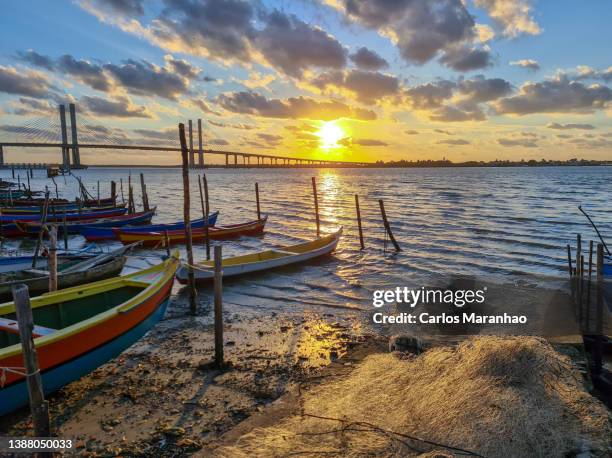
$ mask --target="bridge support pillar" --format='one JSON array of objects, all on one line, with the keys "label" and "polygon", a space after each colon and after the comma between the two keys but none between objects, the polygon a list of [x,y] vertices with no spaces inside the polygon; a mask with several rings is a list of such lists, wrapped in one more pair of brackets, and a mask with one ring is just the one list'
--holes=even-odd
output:
[{"label": "bridge support pillar", "polygon": [[229,154],[225,154],[225,162],[227,168],[229,165]]},{"label": "bridge support pillar", "polygon": [[70,103],[69,106],[72,140],[72,160],[73,164],[77,167],[81,165],[80,158],[80,154],[78,144],[78,138],[76,118],[76,108],[74,103]]},{"label": "bridge support pillar", "polygon": [[64,169],[66,170],[70,168],[70,153],[68,148],[67,129],[65,105],[61,104],[59,106],[61,136],[62,148],[61,146],[62,160],[62,164]]},{"label": "bridge support pillar", "polygon": [[236,154],[234,154],[234,167],[237,167],[238,165],[238,155]]},{"label": "bridge support pillar", "polygon": [[199,144],[198,157],[198,164],[200,168],[204,168],[204,160],[203,145],[202,124],[202,120],[198,118],[198,140]]}]

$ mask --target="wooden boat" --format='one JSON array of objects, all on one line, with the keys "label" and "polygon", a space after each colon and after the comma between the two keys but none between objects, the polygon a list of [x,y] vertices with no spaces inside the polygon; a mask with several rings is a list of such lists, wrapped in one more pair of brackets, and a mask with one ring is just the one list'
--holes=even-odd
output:
[{"label": "wooden boat", "polygon": [[[177,222],[169,224],[145,225],[131,226],[136,223],[130,223],[130,226],[118,225],[111,227],[106,225],[103,227],[92,225],[83,225],[79,226],[79,233],[85,237],[89,241],[112,240],[118,238],[113,228],[121,227],[123,232],[158,232],[184,230],[184,222]],[[215,226],[219,211],[209,214],[208,226]],[[192,228],[200,228],[204,226],[204,217],[191,221]]]},{"label": "wooden boat", "polygon": [[[83,220],[79,221],[67,222],[66,227],[69,234],[80,234],[83,227],[98,228],[102,229],[107,228],[112,231],[110,228],[131,225],[146,224],[150,222],[156,211],[156,207],[148,211],[140,212],[131,215],[127,214],[110,218]],[[16,222],[17,231],[20,231],[22,236],[34,235],[38,235],[41,226],[40,222]],[[63,233],[63,224],[58,222],[58,232]]]},{"label": "wooden boat", "polygon": [[[6,216],[2,215],[0,218],[0,234],[5,237],[18,237],[24,235],[23,228],[20,229],[16,224],[25,222],[32,223],[40,222],[40,215],[16,215]],[[66,222],[79,221],[88,221],[90,224],[98,220],[118,217],[126,213],[126,208],[120,208],[116,209],[96,212],[65,213]],[[49,214],[46,222],[54,222],[59,224],[63,224],[64,213],[56,215]]]},{"label": "wooden boat", "polygon": [[[90,206],[85,206],[73,203],[57,204],[50,202],[48,209],[48,214],[62,214],[65,212],[77,212],[81,209],[87,212],[95,212],[120,208],[125,208],[127,204],[116,204],[112,203]],[[36,205],[19,205],[19,202],[14,202],[18,205],[1,207],[0,212],[4,215],[39,215],[42,210],[43,203]]]},{"label": "wooden boat", "polygon": [[[60,289],[100,280],[118,275],[124,267],[125,261],[125,254],[136,246],[130,245],[107,253],[103,253],[93,257],[84,257],[58,258],[58,289]],[[9,300],[12,296],[12,287],[17,284],[26,284],[29,289],[30,295],[34,296],[48,291],[49,279],[49,272],[38,266],[33,270],[30,264],[29,269],[0,275],[0,300]]]},{"label": "wooden boat", "polygon": [[[303,262],[331,253],[336,247],[342,234],[342,227],[334,233],[311,241],[290,246],[286,246],[245,255],[227,258],[222,260],[223,278],[242,275],[249,273],[264,271],[280,267]],[[205,281],[214,278],[214,261],[206,261],[196,264],[194,271],[196,281]],[[187,283],[189,270],[187,266],[181,266],[177,271],[177,280],[183,284]]]},{"label": "wooden boat", "polygon": [[[12,255],[14,256],[4,256],[0,257],[0,275],[6,273],[29,269],[32,265],[33,260],[33,256],[28,255],[18,256]],[[89,251],[95,245],[90,245],[83,249],[83,250],[67,252],[62,252],[58,249],[58,262],[64,259],[75,259],[82,260],[92,257],[99,253],[93,253]],[[40,268],[45,268],[47,265],[47,257],[39,257],[37,264]]]},{"label": "wooden boat", "polygon": [[[246,223],[211,227],[209,229],[209,235],[210,239],[224,239],[257,234],[263,232],[267,217]],[[114,230],[118,239],[124,244],[129,244],[140,241],[145,246],[152,247],[165,245],[165,233],[151,231],[139,232],[135,231],[123,232],[122,227]],[[185,234],[184,230],[175,230],[167,232],[170,245],[185,243]],[[205,236],[204,229],[196,229],[192,231],[192,240],[196,242],[204,240]]]},{"label": "wooden boat", "polygon": [[[160,320],[165,313],[179,260],[177,253],[159,265],[128,275],[92,283],[47,294],[32,299],[35,344],[45,393],[50,393],[85,375],[116,356],[136,342]],[[19,342],[14,303],[0,304],[0,367],[23,368],[22,350]],[[28,404],[28,392],[25,379],[21,372],[5,372],[6,381],[0,389],[0,416]]]}]

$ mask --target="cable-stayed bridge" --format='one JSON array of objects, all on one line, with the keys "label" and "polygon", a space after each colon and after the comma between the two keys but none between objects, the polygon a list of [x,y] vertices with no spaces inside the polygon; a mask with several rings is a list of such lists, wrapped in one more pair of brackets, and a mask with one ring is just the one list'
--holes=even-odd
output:
[{"label": "cable-stayed bridge", "polygon": [[[180,153],[181,149],[178,143],[178,131],[165,131],[142,129],[133,129],[141,138],[129,137],[123,129],[105,126],[82,115],[77,116],[76,105],[71,103],[67,111],[64,105],[59,106],[57,117],[47,116],[31,119],[22,125],[17,126],[5,125],[0,127],[0,168],[38,168],[57,166],[64,170],[87,168],[81,160],[81,150],[137,150],[142,151]],[[195,127],[190,119],[188,123],[188,135],[189,165],[194,168],[213,167],[363,167],[371,164],[363,162],[353,162],[322,159],[302,158],[280,155],[255,153],[240,151],[226,151],[204,148],[202,132],[202,122],[199,118]],[[5,163],[4,155],[9,148],[45,148],[57,149],[59,161],[55,164]],[[212,155],[225,156],[225,161],[213,163],[205,158]],[[177,163],[180,163],[180,157],[177,153]]]}]

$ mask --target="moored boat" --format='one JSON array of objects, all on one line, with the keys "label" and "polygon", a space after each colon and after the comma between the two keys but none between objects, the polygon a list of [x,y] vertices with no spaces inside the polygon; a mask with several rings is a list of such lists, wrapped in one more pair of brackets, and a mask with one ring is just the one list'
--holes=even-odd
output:
[{"label": "moored boat", "polygon": [[[97,218],[67,222],[66,229],[69,233],[74,234],[81,233],[81,227],[100,228],[107,228],[120,227],[130,225],[137,225],[141,224],[145,225],[150,222],[156,211],[156,207],[147,211],[140,212],[133,214],[125,214],[109,218]],[[40,222],[16,222],[15,224],[18,231],[23,235],[38,235],[41,224]],[[58,223],[58,232],[62,233],[64,227],[62,223]]]},{"label": "moored boat", "polygon": [[[84,225],[79,227],[79,233],[85,237],[89,241],[113,240],[117,238],[117,234],[113,229],[117,227],[121,227],[123,232],[162,232],[169,231],[184,230],[184,222],[175,222],[177,223],[163,224],[128,226],[121,225],[113,226],[107,226],[103,227],[92,225]],[[191,221],[192,228],[200,228],[204,227],[204,217]],[[208,226],[215,226],[219,211],[209,214]]]},{"label": "moored boat", "polygon": [[[109,278],[120,274],[126,261],[125,254],[138,244],[118,248],[107,253],[102,253],[92,257],[85,255],[80,258],[76,256],[58,258],[57,269],[57,278],[58,290],[82,284]],[[0,275],[0,300],[10,300],[13,286],[17,284],[27,284],[31,297],[48,291],[49,285],[49,272],[43,269],[42,265],[37,264],[37,268],[32,270],[31,265],[26,269]]]},{"label": "moored boat", "polygon": [[[185,243],[185,234],[184,230],[177,230],[164,232],[148,231],[130,231],[124,232],[121,227],[115,230],[118,239],[124,244],[129,244],[140,241],[147,247],[164,246],[167,235],[170,245]],[[225,239],[258,234],[263,232],[267,219],[267,215],[264,218],[245,223],[210,227],[208,231],[210,239]],[[202,227],[192,231],[192,241],[197,242],[201,241],[205,239],[205,231]]]},{"label": "moored boat", "polygon": [[[88,206],[72,203],[58,204],[49,201],[48,208],[48,214],[62,214],[65,212],[79,212],[79,210],[89,212],[95,212],[122,208],[126,208],[126,204],[116,204],[112,203]],[[41,214],[43,203],[42,201],[39,205],[19,205],[0,207],[0,213],[4,215],[37,215]],[[14,203],[19,204],[19,202]]]},{"label": "moored boat", "polygon": [[[31,300],[34,325],[33,333],[44,391],[50,393],[90,372],[119,354],[138,340],[162,318],[167,306],[178,262],[178,252],[159,265],[129,275],[87,284],[40,296]],[[23,360],[15,316],[15,307],[13,303],[0,304],[0,367],[23,367]],[[0,389],[0,416],[28,404],[28,391],[24,375],[19,371],[6,371],[3,385]]]},{"label": "moored boat", "polygon": [[[338,231],[311,241],[289,246],[280,247],[245,255],[222,259],[223,277],[232,277],[257,272],[299,263],[329,254],[335,249],[342,234],[342,227]],[[195,264],[194,274],[197,281],[205,281],[214,278],[214,261],[206,261]],[[189,268],[182,265],[177,271],[177,279],[180,283],[187,284]]]}]

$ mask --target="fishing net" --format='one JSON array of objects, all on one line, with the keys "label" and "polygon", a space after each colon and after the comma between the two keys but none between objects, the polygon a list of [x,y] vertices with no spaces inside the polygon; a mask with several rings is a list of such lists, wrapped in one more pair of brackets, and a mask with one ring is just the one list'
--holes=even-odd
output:
[{"label": "fishing net", "polygon": [[243,436],[233,445],[219,448],[214,452],[218,457],[289,456],[375,456],[379,457],[480,455],[490,457],[561,457],[591,450],[598,456],[606,456],[612,445],[610,419],[606,408],[584,389],[581,375],[569,358],[556,352],[545,340],[532,337],[488,337],[474,337],[455,347],[434,348],[420,355],[401,358],[394,354],[378,354],[369,356],[346,378],[323,384],[304,393],[302,413],[281,419],[272,426],[255,430]]}]

